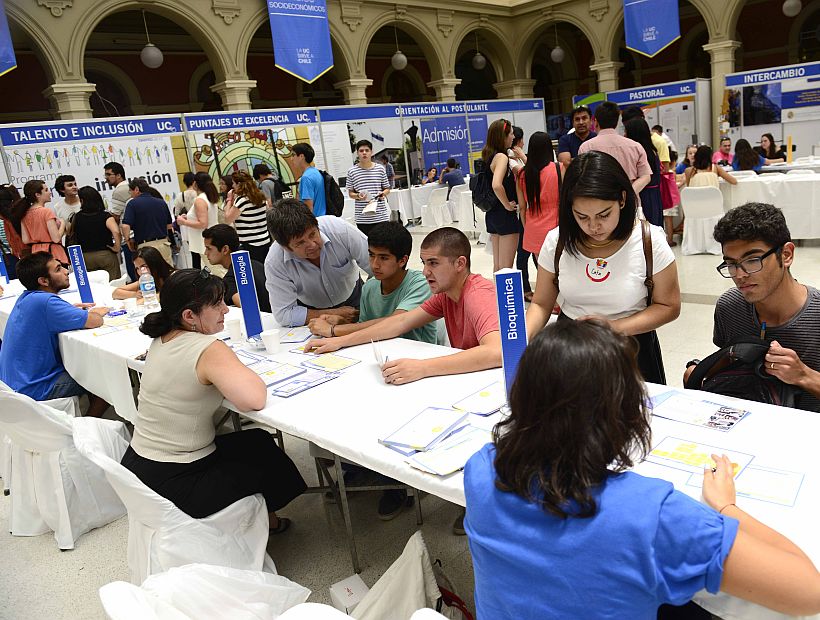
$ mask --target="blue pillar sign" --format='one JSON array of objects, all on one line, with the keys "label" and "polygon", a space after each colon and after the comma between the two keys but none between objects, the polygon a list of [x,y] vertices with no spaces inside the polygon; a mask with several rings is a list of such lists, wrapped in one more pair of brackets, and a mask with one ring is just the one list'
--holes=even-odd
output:
[{"label": "blue pillar sign", "polygon": [[259,335],[263,330],[259,306],[249,253],[244,250],[232,252],[231,258],[238,291],[240,298],[246,333],[248,338]]},{"label": "blue pillar sign", "polygon": [[308,83],[313,82],[333,67],[333,58],[330,39],[326,0],[268,0],[267,4],[274,47],[275,65],[279,68]]},{"label": "blue pillar sign", "polygon": [[653,57],[662,51],[680,37],[680,24],[678,6],[678,0],[624,0],[624,25],[626,45],[627,48],[649,57]]},{"label": "blue pillar sign", "polygon": [[67,248],[70,262],[73,269],[82,303],[94,303],[93,295],[90,285],[82,251],[80,245],[72,245]]},{"label": "blue pillar sign", "polygon": [[516,269],[502,269],[494,274],[498,309],[502,351],[502,364],[506,389],[508,397],[514,381],[520,359],[527,345],[527,339],[525,319],[523,284],[521,271]]}]

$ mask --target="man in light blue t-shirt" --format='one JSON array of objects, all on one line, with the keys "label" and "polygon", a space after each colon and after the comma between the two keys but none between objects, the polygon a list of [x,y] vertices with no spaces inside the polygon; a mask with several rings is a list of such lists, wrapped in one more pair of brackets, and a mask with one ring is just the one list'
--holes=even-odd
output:
[{"label": "man in light blue t-shirt", "polygon": [[[59,333],[79,329],[100,327],[109,308],[91,306],[95,304],[70,304],[57,294],[69,286],[68,270],[48,253],[37,252],[20,260],[17,265],[17,276],[26,289],[16,302],[7,322],[0,357],[0,379],[14,390],[36,400],[45,400],[82,395],[89,393],[71,377],[64,367],[58,345]],[[85,415],[99,417],[109,406],[99,397],[89,394],[90,401],[89,410]]]},{"label": "man in light blue t-shirt", "polygon": [[312,165],[315,155],[314,149],[308,143],[296,143],[291,150],[293,154],[292,161],[297,173],[301,173],[298,190],[300,200],[310,207],[316,217],[327,215],[324,178],[320,171]]}]

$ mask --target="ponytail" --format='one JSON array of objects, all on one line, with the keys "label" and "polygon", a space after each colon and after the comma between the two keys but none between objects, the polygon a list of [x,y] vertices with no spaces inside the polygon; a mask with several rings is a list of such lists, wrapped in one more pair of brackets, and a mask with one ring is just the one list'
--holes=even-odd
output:
[{"label": "ponytail", "polygon": [[26,182],[23,188],[23,196],[13,203],[9,210],[9,216],[13,226],[18,234],[22,234],[21,227],[21,222],[30,208],[36,201],[36,195],[42,191],[45,185],[45,181],[38,179],[34,179]]},{"label": "ponytail", "polygon": [[162,337],[172,331],[175,327],[171,318],[168,314],[161,310],[149,314],[145,316],[143,322],[139,328],[141,332],[152,338]]}]

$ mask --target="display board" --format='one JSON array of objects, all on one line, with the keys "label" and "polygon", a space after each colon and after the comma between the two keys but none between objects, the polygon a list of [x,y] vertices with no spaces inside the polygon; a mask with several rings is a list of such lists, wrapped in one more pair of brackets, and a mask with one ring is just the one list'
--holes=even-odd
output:
[{"label": "display board", "polygon": [[730,74],[726,76],[726,87],[723,104],[719,119],[721,133],[726,133],[734,140],[745,138],[754,146],[758,145],[762,134],[771,133],[778,144],[785,143],[791,135],[795,148],[794,157],[812,155],[812,145],[820,142],[820,87],[820,61]]}]

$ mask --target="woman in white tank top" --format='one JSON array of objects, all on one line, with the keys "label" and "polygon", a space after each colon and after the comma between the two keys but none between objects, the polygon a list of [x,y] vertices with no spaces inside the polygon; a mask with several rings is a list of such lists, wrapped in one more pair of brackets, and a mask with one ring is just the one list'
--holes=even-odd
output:
[{"label": "woman in white tank top", "polygon": [[202,235],[204,229],[217,224],[217,204],[219,197],[217,189],[210,175],[204,172],[199,172],[194,177],[194,181],[191,187],[197,194],[192,208],[188,210],[187,214],[178,216],[177,223],[187,231],[187,238],[194,268],[200,268],[205,250]]}]

